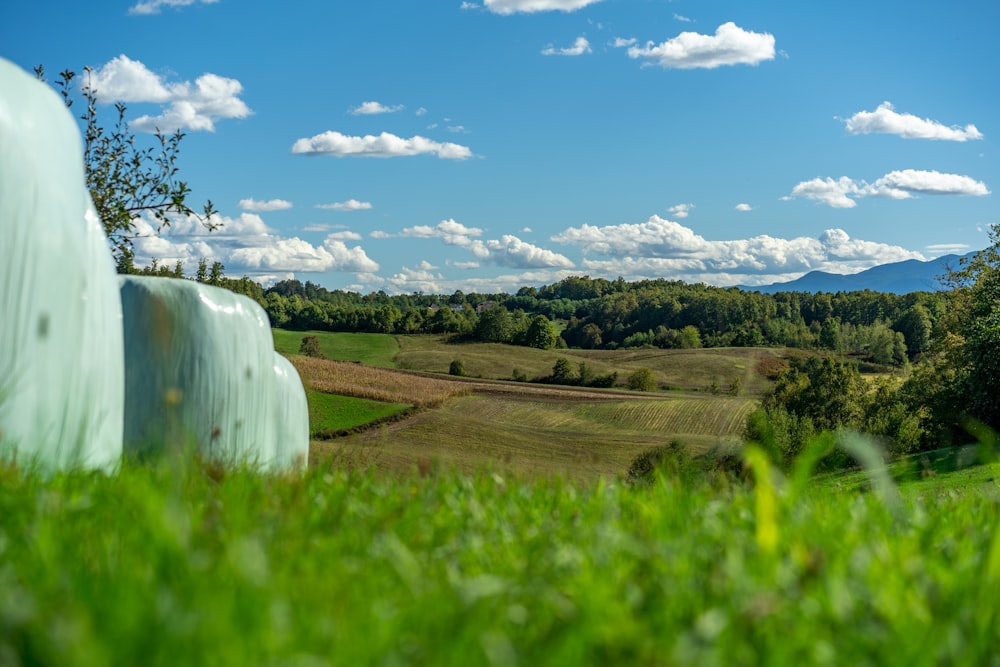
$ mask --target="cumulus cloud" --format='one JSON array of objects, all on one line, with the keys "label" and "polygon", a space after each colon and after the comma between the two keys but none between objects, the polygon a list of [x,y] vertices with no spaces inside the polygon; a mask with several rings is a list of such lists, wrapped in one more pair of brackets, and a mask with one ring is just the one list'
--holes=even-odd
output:
[{"label": "cumulus cloud", "polygon": [[378,157],[382,158],[433,154],[442,159],[454,159],[463,160],[472,156],[472,152],[468,147],[448,142],[440,143],[418,135],[410,138],[402,138],[385,131],[379,135],[351,136],[334,131],[327,131],[309,138],[300,138],[292,145],[291,153],[296,154],[329,155],[340,157]]},{"label": "cumulus cloud", "polygon": [[577,38],[572,46],[563,48],[556,48],[550,44],[540,52],[543,55],[550,56],[554,55],[565,56],[577,56],[593,53],[589,42],[585,37],[581,36]]},{"label": "cumulus cloud", "polygon": [[622,48],[631,46],[638,42],[636,38],[626,38],[616,37],[610,44],[615,48]]},{"label": "cumulus cloud", "polygon": [[811,270],[821,270],[839,273],[852,273],[880,264],[908,259],[924,259],[919,253],[896,246],[851,238],[841,229],[829,229],[817,238],[803,237],[784,239],[763,235],[741,240],[710,241],[681,224],[654,215],[643,223],[600,227],[587,225],[568,228],[551,239],[556,242],[576,246],[587,256],[581,264],[590,271],[609,276],[621,275],[630,279],[661,277],[724,285],[739,284],[760,284],[796,278]]},{"label": "cumulus cloud", "polygon": [[253,112],[239,97],[243,89],[240,81],[210,73],[203,74],[192,83],[188,81],[169,83],[146,67],[142,62],[130,59],[123,54],[92,71],[86,84],[93,89],[100,103],[124,102],[129,103],[154,103],[163,106],[160,115],[143,115],[128,124],[135,131],[152,133],[158,129],[168,132],[178,129],[197,131],[214,131],[216,120],[248,117]]},{"label": "cumulus cloud", "polygon": [[402,236],[418,238],[441,238],[447,245],[467,246],[471,244],[472,238],[483,235],[483,230],[475,227],[468,227],[452,219],[442,221],[433,227],[425,225],[411,227],[403,229]]},{"label": "cumulus cloud", "polygon": [[748,212],[753,210],[752,205],[745,203],[740,203],[735,206],[735,210],[741,212]]},{"label": "cumulus cloud", "polygon": [[937,121],[926,119],[907,113],[897,113],[890,102],[886,101],[879,105],[875,111],[860,111],[845,121],[847,131],[851,134],[862,134],[879,133],[892,134],[909,139],[918,139],[941,140],[962,142],[983,139],[982,135],[975,125],[969,124],[964,127],[954,126],[947,126]]},{"label": "cumulus cloud", "polygon": [[256,212],[268,212],[291,209],[293,206],[292,202],[280,199],[274,199],[266,201],[257,201],[252,198],[239,200],[238,207],[242,210]]},{"label": "cumulus cloud", "polygon": [[445,244],[464,248],[470,251],[480,263],[517,268],[567,268],[573,266],[573,262],[562,255],[524,241],[514,235],[503,235],[500,239],[484,240],[476,238],[483,235],[483,230],[475,227],[468,227],[452,219],[439,222],[436,226],[417,226],[404,229],[401,235],[406,237],[421,238],[440,238]]},{"label": "cumulus cloud", "polygon": [[668,208],[668,212],[675,217],[681,219],[688,217],[691,209],[695,208],[694,204],[686,203],[682,203]]},{"label": "cumulus cloud", "polygon": [[991,194],[985,184],[965,175],[950,174],[933,171],[906,169],[891,172],[871,183],[843,176],[838,179],[828,178],[817,178],[797,184],[790,195],[782,198],[786,200],[797,198],[811,199],[835,208],[852,208],[857,205],[856,198],[874,196],[896,199],[908,199],[920,194],[982,196]]},{"label": "cumulus cloud", "polygon": [[629,57],[644,60],[646,64],[652,64],[667,68],[687,69],[702,68],[710,69],[722,66],[742,64],[755,65],[763,61],[775,59],[775,39],[772,34],[747,31],[730,21],[718,27],[714,35],[706,35],[693,32],[683,32],[667,41],[656,45],[651,40],[643,46],[631,46],[628,50]]},{"label": "cumulus cloud", "polygon": [[524,241],[513,235],[503,235],[500,239],[483,241],[477,240],[472,241],[468,246],[471,251],[480,261],[499,266],[524,269],[541,268],[569,268],[574,266],[573,262],[563,255],[537,246]]},{"label": "cumulus cloud", "polygon": [[139,236],[133,240],[137,264],[148,264],[154,257],[167,265],[181,260],[191,271],[201,258],[211,261],[221,261],[230,275],[246,275],[263,279],[278,273],[342,271],[356,273],[368,273],[379,270],[378,264],[369,258],[360,246],[347,247],[342,233],[335,233],[328,236],[321,245],[316,246],[297,237],[287,238],[276,233],[268,227],[260,216],[254,213],[244,213],[235,218],[220,216],[218,220],[222,225],[221,231],[209,233],[194,216],[178,218],[160,236],[155,233],[156,223],[145,218],[136,220],[136,230]]},{"label": "cumulus cloud", "polygon": [[372,208],[372,204],[370,202],[362,201],[355,199],[349,199],[343,202],[336,202],[328,204],[319,204],[314,207],[320,209],[342,211],[350,211],[367,210]]},{"label": "cumulus cloud", "polygon": [[375,101],[366,101],[360,105],[349,110],[352,115],[373,115],[398,112],[405,109],[405,105],[395,105],[387,106]]},{"label": "cumulus cloud", "polygon": [[129,8],[128,15],[148,15],[160,13],[162,7],[178,8],[188,6],[199,3],[208,4],[214,4],[219,0],[146,0],[135,5]]},{"label": "cumulus cloud", "polygon": [[484,7],[494,14],[508,15],[519,13],[531,13],[549,11],[555,11],[572,12],[587,6],[602,1],[600,0],[484,0]]}]

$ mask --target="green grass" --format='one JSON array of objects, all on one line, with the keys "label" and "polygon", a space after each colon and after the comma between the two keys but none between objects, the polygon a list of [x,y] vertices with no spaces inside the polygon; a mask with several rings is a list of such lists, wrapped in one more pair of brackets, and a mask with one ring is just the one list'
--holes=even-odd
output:
[{"label": "green grass", "polygon": [[75,473],[47,479],[0,467],[0,662],[6,664],[83,665],[602,665],[871,664],[882,665],[991,664],[1000,645],[1000,542],[997,538],[999,488],[994,481],[934,496],[906,494],[891,512],[875,494],[813,484],[794,497],[781,485],[742,486],[724,479],[686,486],[668,478],[634,488],[613,480],[582,484],[556,479],[532,481],[486,472],[458,474],[444,470],[394,477],[315,467],[303,478],[271,477],[167,461],[155,466],[128,466],[117,476]]},{"label": "green grass", "polygon": [[310,434],[314,437],[318,435],[329,434],[350,430],[385,418],[406,410],[411,406],[324,393],[310,390],[306,392],[309,411]]},{"label": "green grass", "polygon": [[278,329],[272,329],[273,338],[276,351],[287,356],[298,354],[304,336],[316,336],[319,341],[321,352],[326,358],[341,361],[356,361],[370,366],[392,368],[396,365],[394,360],[399,350],[399,345],[395,337],[387,334],[321,332],[317,331],[293,331]]}]

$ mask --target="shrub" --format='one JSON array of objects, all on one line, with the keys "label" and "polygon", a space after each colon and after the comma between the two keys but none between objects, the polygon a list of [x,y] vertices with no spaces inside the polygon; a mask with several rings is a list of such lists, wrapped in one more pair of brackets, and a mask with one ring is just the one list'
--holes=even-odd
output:
[{"label": "shrub", "polygon": [[464,363],[460,359],[456,359],[451,362],[449,369],[449,374],[453,376],[458,376],[460,377],[465,375]]},{"label": "shrub", "polygon": [[304,336],[299,349],[299,353],[306,356],[318,358],[325,358],[320,349],[320,343],[317,336],[312,335],[310,336]]},{"label": "shrub", "polygon": [[628,389],[638,391],[655,391],[658,387],[652,371],[648,368],[643,368],[635,371],[629,375],[626,382]]}]

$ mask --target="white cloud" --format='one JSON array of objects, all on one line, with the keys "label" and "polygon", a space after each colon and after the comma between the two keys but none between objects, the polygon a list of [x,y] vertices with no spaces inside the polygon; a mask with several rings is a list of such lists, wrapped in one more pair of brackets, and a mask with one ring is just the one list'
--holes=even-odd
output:
[{"label": "white cloud", "polygon": [[133,239],[137,265],[147,264],[155,257],[165,264],[172,264],[179,260],[185,263],[188,271],[192,271],[202,257],[210,261],[220,261],[225,265],[227,274],[234,276],[246,275],[263,279],[278,273],[343,271],[357,273],[369,273],[378,270],[378,264],[370,259],[360,246],[349,248],[344,244],[342,233],[335,233],[328,236],[322,245],[315,246],[297,237],[287,238],[277,234],[267,226],[258,214],[244,213],[235,218],[220,216],[217,221],[222,224],[222,230],[209,233],[194,216],[175,219],[161,235],[155,235],[155,223],[143,218],[136,220],[136,230],[140,237]]},{"label": "white cloud", "polygon": [[356,232],[350,231],[341,231],[339,232],[334,232],[327,235],[326,240],[352,241],[358,241],[362,240],[362,236]]},{"label": "white cloud", "polygon": [[538,268],[569,268],[574,266],[573,262],[563,255],[534,245],[524,241],[513,235],[503,235],[500,239],[483,241],[477,240],[471,242],[468,247],[478,259],[491,264],[513,268],[529,269]]},{"label": "white cloud", "polygon": [[382,230],[374,230],[369,233],[369,237],[379,239],[391,238],[393,235],[386,232]]},{"label": "white cloud", "polygon": [[983,196],[991,193],[985,184],[968,176],[921,170],[906,169],[891,172],[871,183],[843,176],[836,180],[832,178],[817,178],[797,184],[791,194],[782,199],[806,198],[821,202],[835,208],[854,208],[857,204],[855,198],[874,196],[896,199],[907,199],[919,194]]},{"label": "white cloud", "polygon": [[574,41],[573,46],[564,48],[556,48],[551,45],[548,46],[541,51],[542,55],[550,56],[554,55],[565,56],[577,56],[593,53],[589,42],[585,37],[581,36]]},{"label": "white cloud", "polygon": [[683,219],[689,216],[690,210],[694,208],[694,204],[687,203],[683,203],[671,207],[667,209],[670,214],[679,219]]},{"label": "white cloud", "polygon": [[549,11],[555,11],[572,12],[587,6],[602,1],[600,0],[484,0],[484,6],[492,13],[504,15],[510,15],[516,13],[531,13]]},{"label": "white cloud", "polygon": [[675,13],[673,15],[674,20],[681,22],[689,23],[693,20],[685,16]]},{"label": "white cloud", "polygon": [[481,6],[473,2],[463,1],[460,5],[460,10],[466,10],[479,9]]},{"label": "white cloud", "polygon": [[480,263],[475,261],[450,261],[448,265],[459,269],[467,270],[480,268]]},{"label": "white cloud", "polygon": [[200,2],[204,4],[213,4],[219,0],[146,0],[135,5],[129,8],[128,15],[148,15],[160,13],[160,9],[164,6],[174,8],[189,6]]},{"label": "white cloud", "polygon": [[784,239],[763,235],[741,240],[709,241],[683,225],[654,215],[643,223],[598,227],[587,225],[569,228],[551,239],[556,242],[577,246],[587,255],[598,255],[604,258],[587,257],[581,264],[588,270],[609,276],[621,275],[630,279],[661,277],[716,284],[760,284],[796,278],[811,270],[851,273],[880,264],[908,259],[924,259],[919,253],[896,246],[850,238],[844,230],[830,229],[816,238],[804,237]]},{"label": "white cloud", "polygon": [[268,212],[291,209],[293,206],[292,202],[280,199],[274,199],[266,201],[257,201],[252,198],[239,200],[238,207],[242,210],[256,212]]},{"label": "white cloud", "polygon": [[92,72],[88,82],[96,94],[99,102],[152,103],[164,105],[160,116],[143,115],[128,124],[133,130],[153,133],[158,128],[166,132],[181,129],[197,131],[214,131],[216,120],[248,117],[253,112],[239,97],[243,89],[240,81],[208,73],[202,75],[193,82],[166,83],[161,76],[150,71],[142,62],[130,59],[122,54]]},{"label": "white cloud", "polygon": [[650,64],[655,64],[665,68],[691,69],[696,68],[715,68],[721,66],[741,64],[755,65],[766,60],[772,60],[775,55],[775,38],[770,34],[743,30],[734,23],[728,22],[718,27],[714,35],[705,35],[693,32],[683,32],[667,41],[657,45],[650,41],[644,46],[631,46],[628,50],[629,58],[643,59]]},{"label": "white cloud", "polygon": [[424,225],[405,228],[401,234],[406,237],[423,238],[442,238],[447,245],[470,246],[472,237],[481,236],[483,232],[481,228],[468,227],[452,219],[442,221],[433,227]]},{"label": "white cloud", "polygon": [[405,109],[405,105],[397,105],[387,106],[375,101],[366,101],[360,105],[349,110],[352,115],[373,115],[398,112]]},{"label": "white cloud", "polygon": [[886,100],[874,112],[860,111],[845,121],[847,131],[851,134],[860,134],[879,133],[892,134],[909,139],[922,139],[964,142],[968,140],[976,140],[984,138],[975,125],[969,124],[963,128],[958,126],[946,126],[936,121],[920,118],[909,113],[901,114],[895,111],[892,104]]},{"label": "white cloud", "polygon": [[345,135],[335,131],[328,131],[309,138],[300,138],[293,145],[291,150],[293,154],[332,155],[338,157],[378,157],[382,158],[408,156],[423,154],[435,154],[442,159],[456,159],[463,160],[472,156],[470,148],[454,143],[440,143],[418,135],[407,139],[385,132],[378,136],[366,135],[362,137]]},{"label": "white cloud", "polygon": [[735,206],[736,211],[744,212],[748,212],[753,210],[752,205],[745,203],[740,203]]},{"label": "white cloud", "polygon": [[963,253],[969,250],[970,246],[968,244],[960,243],[945,243],[941,244],[935,244],[926,246],[926,250],[933,255],[943,254]]},{"label": "white cloud", "polygon": [[616,37],[610,44],[615,48],[622,48],[631,46],[638,42],[636,38],[626,38]]},{"label": "white cloud", "polygon": [[415,115],[418,116],[422,116],[426,114],[427,112],[426,108],[422,107],[420,107],[415,111]]},{"label": "white cloud", "polygon": [[482,263],[518,268],[566,268],[574,266],[571,260],[562,255],[526,242],[513,235],[503,235],[500,239],[482,240],[475,238],[483,235],[483,230],[475,227],[468,227],[452,219],[439,222],[436,226],[416,226],[404,229],[400,236],[418,238],[440,238],[445,244],[466,248]]},{"label": "white cloud", "polygon": [[314,207],[320,209],[343,211],[349,211],[368,210],[372,208],[372,204],[370,202],[362,201],[355,199],[349,199],[343,202],[336,202],[329,204],[319,204]]},{"label": "white cloud", "polygon": [[449,132],[463,134],[467,134],[470,132],[464,126],[460,125],[453,125],[446,128]]}]

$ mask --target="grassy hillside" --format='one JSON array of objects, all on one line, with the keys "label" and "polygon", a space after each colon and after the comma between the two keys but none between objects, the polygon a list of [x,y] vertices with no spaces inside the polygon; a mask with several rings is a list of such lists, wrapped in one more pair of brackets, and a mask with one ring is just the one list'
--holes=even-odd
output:
[{"label": "grassy hillside", "polygon": [[395,337],[386,334],[346,333],[310,331],[292,331],[272,328],[275,350],[286,356],[298,355],[303,336],[316,336],[320,344],[320,349],[325,358],[344,361],[354,361],[377,367],[390,368],[394,367],[394,359],[400,348]]},{"label": "grassy hillside", "polygon": [[499,470],[512,470],[524,476],[567,476],[581,480],[623,475],[630,462],[640,453],[678,438],[695,453],[703,452],[713,445],[737,441],[747,415],[757,403],[751,399],[701,395],[667,395],[642,397],[614,392],[583,392],[570,389],[522,387],[510,382],[503,391],[496,385],[470,383],[472,395],[453,399],[435,410],[424,412],[398,423],[327,442],[314,442],[310,452],[315,465],[329,458],[398,472],[441,465],[469,472],[489,466]]},{"label": "grassy hillside", "polygon": [[447,470],[397,477],[318,466],[302,478],[265,476],[168,460],[153,466],[128,466],[117,475],[62,474],[48,480],[0,465],[0,663],[77,666],[162,665],[604,665],[870,664],[874,665],[991,664],[1000,645],[1000,544],[997,481],[941,492],[906,493],[888,505],[881,495],[819,483],[794,493],[769,481],[754,487],[726,481],[688,486],[671,477],[633,488],[616,480],[580,484],[556,478],[536,481],[490,472],[459,474]]}]

